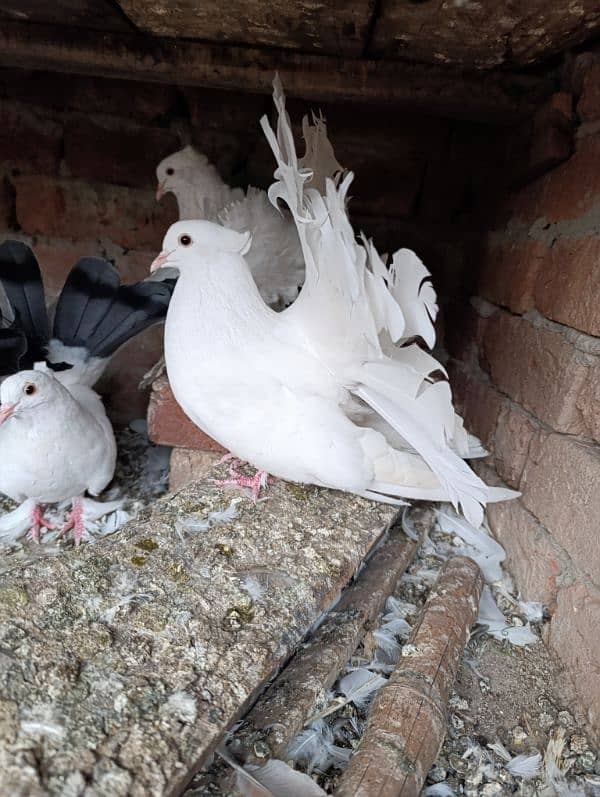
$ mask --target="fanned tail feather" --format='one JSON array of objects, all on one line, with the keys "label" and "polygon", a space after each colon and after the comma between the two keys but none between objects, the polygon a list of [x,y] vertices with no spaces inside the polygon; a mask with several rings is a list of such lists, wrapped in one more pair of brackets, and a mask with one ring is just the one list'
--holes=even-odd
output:
[{"label": "fanned tail feather", "polygon": [[38,262],[31,248],[21,241],[7,240],[0,245],[0,310],[2,317],[9,321],[15,321],[27,340],[27,355],[22,367],[30,367],[35,362],[44,358],[49,335],[49,326],[42,279]]},{"label": "fanned tail feather", "polygon": [[117,271],[110,263],[98,258],[83,258],[73,268],[62,290],[56,309],[52,338],[49,349],[51,363],[57,363],[57,357],[64,358],[69,365],[77,365],[83,360],[94,358],[105,360],[130,339],[151,325],[165,318],[173,287],[173,282],[144,281],[131,285],[122,285]]}]

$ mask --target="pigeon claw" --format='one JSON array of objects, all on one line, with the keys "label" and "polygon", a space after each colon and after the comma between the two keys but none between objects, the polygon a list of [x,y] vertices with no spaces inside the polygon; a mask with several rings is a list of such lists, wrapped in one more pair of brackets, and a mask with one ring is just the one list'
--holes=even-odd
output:
[{"label": "pigeon claw", "polygon": [[80,499],[75,499],[73,502],[71,512],[68,513],[66,517],[66,522],[61,529],[58,536],[62,537],[70,531],[72,531],[75,545],[77,548],[81,541],[85,528],[83,518],[83,505]]},{"label": "pigeon claw", "polygon": [[237,470],[235,466],[230,467],[230,478],[221,480],[212,480],[212,483],[221,486],[226,486],[231,485],[250,489],[252,502],[256,504],[260,494],[260,490],[267,487],[269,476],[266,471],[257,471],[254,476],[249,476]]},{"label": "pigeon claw", "polygon": [[44,517],[43,510],[39,504],[36,504],[32,511],[30,521],[31,525],[30,532],[30,537],[32,541],[39,544],[41,537],[41,533],[43,529],[54,530],[55,526],[49,522]]}]

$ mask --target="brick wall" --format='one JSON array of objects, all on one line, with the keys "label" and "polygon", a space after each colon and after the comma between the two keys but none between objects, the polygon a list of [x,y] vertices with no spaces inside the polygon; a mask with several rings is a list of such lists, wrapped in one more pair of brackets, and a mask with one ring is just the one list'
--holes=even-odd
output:
[{"label": "brick wall", "polygon": [[[164,156],[191,140],[216,163],[224,178],[236,184],[267,186],[272,179],[273,159],[257,123],[262,114],[270,111],[270,97],[208,90],[190,89],[0,68],[0,238],[17,237],[32,244],[42,267],[49,296],[56,297],[73,262],[83,255],[99,255],[113,261],[125,280],[143,279],[177,210],[172,195],[156,205],[154,196],[156,163]],[[417,248],[436,275],[441,292],[451,293],[464,272],[464,235],[457,220],[464,216],[480,187],[503,162],[503,133],[486,126],[431,118],[397,109],[338,105],[324,108],[340,161],[356,171],[353,207],[358,223],[387,250],[405,244]],[[114,421],[124,421],[144,414],[147,397],[136,389],[140,378],[159,356],[161,329],[152,329],[130,344],[115,360],[101,385]],[[299,101],[289,101],[290,114],[297,121],[310,106]]]},{"label": "brick wall", "polygon": [[481,263],[474,276],[476,298],[462,312],[453,314],[454,330],[448,345],[452,356],[451,369],[456,397],[472,430],[483,438],[492,453],[490,462],[504,482],[523,492],[520,501],[491,507],[489,517],[492,528],[508,552],[508,564],[524,597],[544,600],[552,616],[546,639],[571,672],[592,726],[600,730],[600,545],[600,411],[600,57],[588,53],[577,58],[567,79],[561,113],[570,116],[575,128],[574,151],[565,161],[510,193],[497,213],[482,250]]}]

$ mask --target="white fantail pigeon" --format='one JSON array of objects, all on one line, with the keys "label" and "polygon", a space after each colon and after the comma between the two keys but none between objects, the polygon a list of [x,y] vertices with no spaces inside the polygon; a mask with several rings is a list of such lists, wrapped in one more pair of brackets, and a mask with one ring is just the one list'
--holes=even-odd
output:
[{"label": "white fantail pigeon", "polygon": [[[113,431],[100,398],[92,389],[112,355],[122,344],[152,324],[164,319],[172,291],[172,282],[146,282],[121,286],[118,273],[110,263],[98,258],[83,258],[72,269],[59,297],[51,330],[46,308],[42,279],[35,255],[25,243],[7,240],[0,247],[0,377],[5,377],[0,389],[0,492],[18,502],[33,501],[29,520],[32,539],[39,541],[41,531],[46,527],[41,504],[72,500],[72,511],[64,531],[72,528],[76,544],[82,538],[83,524],[81,497],[86,491],[96,496],[114,477],[116,446]],[[0,519],[0,538],[5,525],[11,522],[7,515]]]},{"label": "white fantail pigeon", "polygon": [[[222,180],[214,166],[190,145],[163,160],[157,168],[158,189],[157,196],[158,200],[167,192],[173,192],[178,202],[180,219],[204,219],[217,222],[228,228],[239,231],[250,231],[253,237],[252,246],[245,257],[262,297],[267,304],[279,308],[288,305],[295,299],[304,280],[304,259],[294,222],[271,204],[265,191],[250,186],[246,193],[239,188],[231,188]],[[306,142],[306,160],[310,160],[314,186],[324,188],[326,177],[331,177],[342,169],[335,159],[327,137],[324,120],[315,118],[313,126],[304,119],[304,130]]]},{"label": "white fantail pigeon", "polygon": [[277,314],[266,306],[253,281],[245,256],[251,245],[251,235],[224,228],[207,221],[181,221],[170,227],[153,268],[171,266],[181,273],[168,312],[165,329],[165,357],[169,379],[178,402],[193,421],[235,455],[258,468],[255,488],[266,472],[284,479],[348,491],[374,500],[401,503],[404,498],[450,501],[477,527],[481,524],[485,502],[513,497],[514,493],[485,486],[462,459],[483,453],[453,410],[450,389],[443,366],[414,342],[417,336],[432,346],[436,299],[429,273],[415,254],[404,249],[395,253],[388,271],[370,242],[357,243],[346,212],[346,197],[353,176],[349,173],[339,185],[329,179],[325,195],[306,185],[311,173],[300,169],[280,86],[276,80],[275,100],[279,115],[277,137],[264,118],[261,122],[279,165],[268,198],[288,204],[296,224],[306,264],[306,280],[300,296],[291,307]]}]

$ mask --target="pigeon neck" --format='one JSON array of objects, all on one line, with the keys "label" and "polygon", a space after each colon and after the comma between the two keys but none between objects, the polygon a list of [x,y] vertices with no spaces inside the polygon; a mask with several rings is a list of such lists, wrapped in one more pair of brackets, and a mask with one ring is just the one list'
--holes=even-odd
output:
[{"label": "pigeon neck", "polygon": [[235,197],[234,191],[221,178],[214,167],[209,164],[200,177],[195,178],[194,183],[184,183],[177,193],[179,211],[180,220],[200,218],[215,221],[220,210],[229,204]]}]

